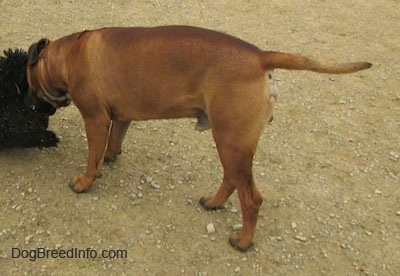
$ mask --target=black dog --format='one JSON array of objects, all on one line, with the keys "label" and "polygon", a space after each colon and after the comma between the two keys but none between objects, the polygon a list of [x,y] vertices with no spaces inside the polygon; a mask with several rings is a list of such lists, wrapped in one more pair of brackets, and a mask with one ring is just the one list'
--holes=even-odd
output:
[{"label": "black dog", "polygon": [[48,124],[48,117],[55,113],[55,109],[49,104],[33,96],[28,93],[28,85],[26,77],[26,65],[28,57],[26,52],[22,49],[10,50],[4,52],[4,57],[0,57],[0,149],[9,148],[51,147],[56,146],[59,141],[55,133],[47,130]]}]

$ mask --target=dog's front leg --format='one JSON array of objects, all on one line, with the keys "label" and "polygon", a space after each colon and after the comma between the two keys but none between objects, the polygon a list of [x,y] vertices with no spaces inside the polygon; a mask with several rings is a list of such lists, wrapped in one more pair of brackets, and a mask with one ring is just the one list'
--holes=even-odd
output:
[{"label": "dog's front leg", "polygon": [[111,120],[104,116],[105,117],[84,118],[89,150],[87,166],[86,172],[82,175],[78,175],[74,177],[71,181],[71,187],[75,192],[79,193],[88,190],[96,177],[101,175],[101,169],[103,162],[104,154],[108,138]]}]

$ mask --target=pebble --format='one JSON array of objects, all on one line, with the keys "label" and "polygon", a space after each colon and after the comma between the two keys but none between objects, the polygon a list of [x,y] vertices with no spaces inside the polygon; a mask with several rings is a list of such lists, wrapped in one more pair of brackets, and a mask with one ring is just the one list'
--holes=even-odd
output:
[{"label": "pebble", "polygon": [[294,229],[298,228],[297,227],[297,223],[296,222],[292,222],[291,224],[291,228]]},{"label": "pebble", "polygon": [[151,181],[150,185],[151,185],[152,188],[156,189],[160,189],[160,185],[155,182],[156,181]]},{"label": "pebble", "polygon": [[206,225],[207,232],[208,234],[212,234],[216,232],[215,228],[213,224],[214,223],[210,223]]},{"label": "pebble", "polygon": [[238,231],[242,230],[243,226],[242,224],[236,224],[232,226],[233,231]]},{"label": "pebble", "polygon": [[269,239],[272,241],[277,242],[277,241],[281,241],[284,239],[280,236],[271,236]]},{"label": "pebble", "polygon": [[391,151],[390,154],[390,159],[393,161],[399,161],[400,159],[400,155],[396,154],[395,152]]},{"label": "pebble", "polygon": [[235,273],[237,273],[241,272],[241,268],[240,267],[236,267],[234,270]]},{"label": "pebble", "polygon": [[304,242],[308,241],[306,240],[308,239],[304,236],[298,235],[297,234],[294,238],[299,241]]},{"label": "pebble", "polygon": [[26,236],[24,240],[25,240],[25,243],[26,245],[30,243],[30,242],[33,237],[33,235],[30,235]]},{"label": "pebble", "polygon": [[400,216],[400,210],[395,213],[397,214],[395,215]]}]

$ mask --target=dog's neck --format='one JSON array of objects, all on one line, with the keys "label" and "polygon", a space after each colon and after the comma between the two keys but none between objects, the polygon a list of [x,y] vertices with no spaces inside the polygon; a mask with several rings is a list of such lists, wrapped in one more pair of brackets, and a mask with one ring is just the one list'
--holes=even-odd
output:
[{"label": "dog's neck", "polygon": [[[54,86],[53,88],[67,92],[68,92],[68,79],[69,77],[68,66],[60,66],[60,64],[68,64],[68,60],[69,54],[75,42],[78,37],[78,34],[74,34],[69,36],[61,38],[57,40],[53,41],[48,45],[45,61],[47,72],[49,77],[51,77],[50,82]],[[51,59],[46,57],[52,57]]]}]

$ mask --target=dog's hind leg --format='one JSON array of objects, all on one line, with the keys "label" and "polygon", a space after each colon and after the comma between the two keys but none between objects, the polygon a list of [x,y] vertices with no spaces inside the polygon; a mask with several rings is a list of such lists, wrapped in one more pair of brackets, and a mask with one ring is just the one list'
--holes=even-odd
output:
[{"label": "dog's hind leg", "polygon": [[[216,138],[217,147],[224,170],[224,175],[222,183],[216,194],[208,198],[202,198],[200,202],[206,209],[215,209],[221,207],[235,189],[237,189],[242,211],[243,223],[243,232],[235,236],[230,237],[230,242],[233,247],[242,251],[248,249],[252,244],[260,206],[261,206],[263,199],[254,182],[252,171],[252,162],[255,151],[256,139],[249,143],[247,142],[252,138],[248,137],[234,135],[237,140],[238,144],[230,143],[221,137]],[[246,139],[246,144],[241,143]]]},{"label": "dog's hind leg", "polygon": [[[240,250],[247,250],[252,244],[256,225],[258,218],[259,209],[263,201],[261,194],[256,187],[253,177],[252,170],[252,164],[258,141],[259,138],[265,125],[270,119],[272,115],[272,106],[271,99],[268,88],[265,87],[263,79],[261,81],[244,85],[233,90],[229,91],[230,98],[228,102],[222,97],[215,96],[209,107],[209,117],[212,128],[214,138],[224,171],[224,175],[222,183],[219,189],[215,195],[210,197],[203,197],[199,202],[207,209],[211,209],[221,207],[235,189],[237,190],[241,206],[243,221],[243,227],[242,232],[230,237],[229,241],[232,246]],[[213,95],[227,95],[227,92],[223,92]]]},{"label": "dog's hind leg", "polygon": [[121,152],[122,143],[130,124],[130,121],[113,121],[112,124],[109,137],[107,149],[105,153],[104,160],[106,162],[113,162],[115,161],[117,157]]}]

